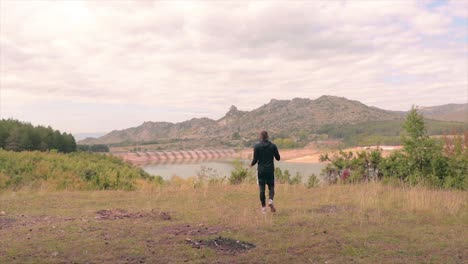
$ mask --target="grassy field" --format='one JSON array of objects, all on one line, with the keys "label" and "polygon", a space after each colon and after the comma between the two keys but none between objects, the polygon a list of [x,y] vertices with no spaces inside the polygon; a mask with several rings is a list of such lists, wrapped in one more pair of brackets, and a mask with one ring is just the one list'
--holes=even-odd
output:
[{"label": "grassy field", "polygon": [[[356,185],[339,185],[309,189],[299,185],[277,185],[277,201],[278,213],[260,214],[256,185],[213,185],[197,188],[184,182],[173,182],[159,187],[148,185],[138,191],[17,192],[7,191],[0,194],[0,263],[289,263],[466,263],[468,256],[468,193],[460,191],[432,190],[421,188],[393,187],[375,183]],[[220,244],[224,240],[200,241],[221,237],[254,244],[256,248],[248,249],[229,244]]]}]

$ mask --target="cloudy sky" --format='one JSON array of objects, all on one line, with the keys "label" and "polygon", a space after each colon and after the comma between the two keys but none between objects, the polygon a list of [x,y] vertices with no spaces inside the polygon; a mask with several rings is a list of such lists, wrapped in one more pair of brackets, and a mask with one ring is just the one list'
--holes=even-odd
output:
[{"label": "cloudy sky", "polygon": [[134,1],[32,1],[0,0],[0,68],[1,118],[11,117],[75,133],[108,131],[138,125],[144,121],[180,121],[194,117],[220,118],[233,104],[244,110],[256,108],[272,99],[290,99],[296,97],[316,98],[324,94],[342,96],[385,109],[408,110],[413,104],[423,106],[468,102],[467,31],[468,1],[325,1],[248,1],[228,2],[214,1],[196,2],[176,1],[166,2]]}]

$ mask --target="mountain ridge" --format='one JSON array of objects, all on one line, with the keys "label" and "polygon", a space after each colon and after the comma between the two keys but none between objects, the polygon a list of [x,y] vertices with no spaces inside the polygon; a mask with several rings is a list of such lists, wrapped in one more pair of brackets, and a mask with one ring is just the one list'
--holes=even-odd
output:
[{"label": "mountain ridge", "polygon": [[450,103],[452,104],[447,104],[436,106],[423,107],[419,107],[419,111],[427,118],[436,119],[434,120],[455,121],[468,123],[468,103],[462,104],[456,104]]},{"label": "mountain ridge", "polygon": [[[186,139],[212,139],[226,141],[236,137],[254,137],[262,129],[268,130],[277,135],[287,137],[297,137],[301,134],[312,134],[325,125],[335,124],[339,125],[348,124],[355,124],[369,121],[402,120],[406,112],[386,110],[366,105],[359,101],[336,96],[324,95],[315,99],[303,98],[294,98],[290,100],[284,100],[272,99],[267,103],[250,111],[241,111],[233,104],[222,118],[212,119],[205,117],[191,119],[176,123],[146,121],[139,126],[120,130],[115,130],[99,138],[88,138],[80,141],[81,144],[118,144],[124,142],[131,143],[163,140]],[[428,109],[438,109],[437,106]]]}]

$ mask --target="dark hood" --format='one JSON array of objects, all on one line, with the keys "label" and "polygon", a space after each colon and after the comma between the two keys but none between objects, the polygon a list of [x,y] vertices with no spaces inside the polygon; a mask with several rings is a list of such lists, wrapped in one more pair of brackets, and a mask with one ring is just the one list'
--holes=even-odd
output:
[{"label": "dark hood", "polygon": [[266,148],[270,147],[272,143],[268,140],[264,140],[266,141],[260,141],[260,147],[265,148]]}]

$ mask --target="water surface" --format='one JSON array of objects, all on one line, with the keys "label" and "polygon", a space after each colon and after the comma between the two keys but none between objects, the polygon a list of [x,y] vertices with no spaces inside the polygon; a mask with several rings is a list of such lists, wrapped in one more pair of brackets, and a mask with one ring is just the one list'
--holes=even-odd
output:
[{"label": "water surface", "polygon": [[[228,160],[220,160],[202,161],[187,163],[165,164],[149,164],[142,166],[145,171],[152,175],[157,175],[161,176],[165,179],[169,179],[173,176],[176,175],[182,178],[187,178],[196,175],[204,170],[213,175],[221,177],[228,177],[233,169],[233,160],[226,159]],[[275,162],[275,166],[284,170],[288,169],[292,176],[299,172],[302,177],[307,177],[313,174],[319,175],[321,171],[326,165],[322,163],[296,163],[282,161],[278,162]],[[248,167],[249,161],[243,161],[244,167]],[[256,171],[256,166],[250,169]]]}]

